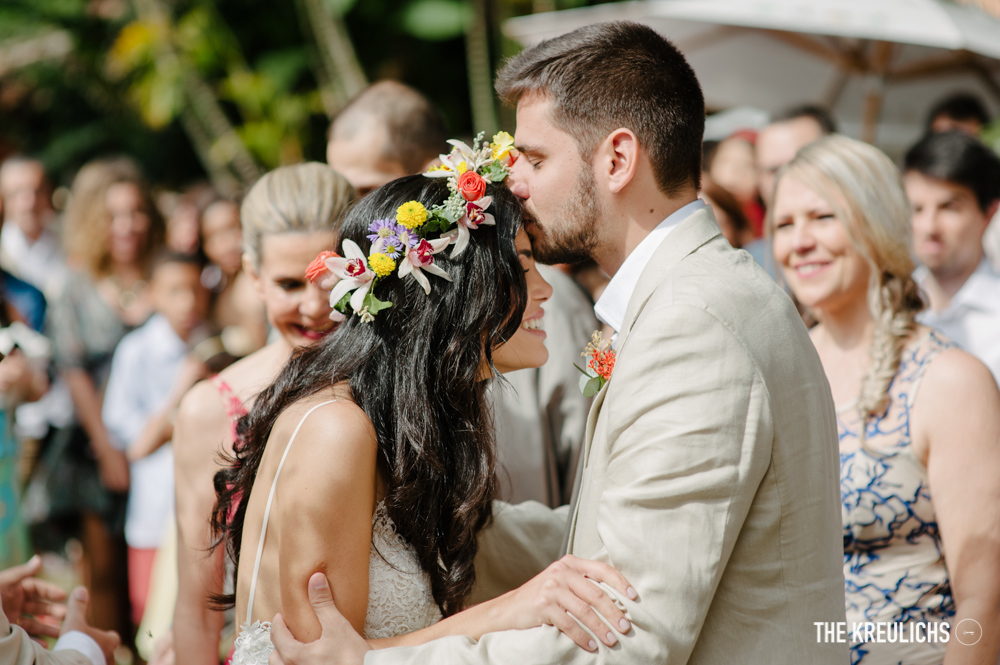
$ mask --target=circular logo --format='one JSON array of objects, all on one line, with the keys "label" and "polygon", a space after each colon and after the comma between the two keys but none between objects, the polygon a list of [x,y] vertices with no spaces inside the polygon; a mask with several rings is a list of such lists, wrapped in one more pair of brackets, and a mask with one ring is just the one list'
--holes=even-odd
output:
[{"label": "circular logo", "polygon": [[983,635],[983,630],[980,624],[974,619],[967,618],[959,622],[952,630],[954,636],[961,644],[969,646],[974,645],[980,641]]}]

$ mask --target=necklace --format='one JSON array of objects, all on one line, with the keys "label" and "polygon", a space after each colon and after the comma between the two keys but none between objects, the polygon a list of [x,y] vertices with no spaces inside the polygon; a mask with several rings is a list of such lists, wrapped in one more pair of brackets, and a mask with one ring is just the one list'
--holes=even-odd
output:
[{"label": "necklace", "polygon": [[112,275],[107,278],[107,282],[112,286],[117,295],[117,303],[119,308],[123,311],[129,311],[139,302],[144,292],[148,285],[146,281],[141,279],[134,280],[129,288],[125,288],[120,278],[116,275]]}]

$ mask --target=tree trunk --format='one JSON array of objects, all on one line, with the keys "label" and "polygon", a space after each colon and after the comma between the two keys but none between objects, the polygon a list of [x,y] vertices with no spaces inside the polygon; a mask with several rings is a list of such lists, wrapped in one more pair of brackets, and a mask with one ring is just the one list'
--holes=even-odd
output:
[{"label": "tree trunk", "polygon": [[296,0],[299,15],[302,21],[304,34],[311,36],[318,54],[319,66],[317,77],[321,83],[321,95],[326,113],[331,117],[351,98],[367,86],[367,79],[355,52],[352,42],[341,17],[332,15],[324,6],[320,0]]},{"label": "tree trunk", "polygon": [[466,33],[467,66],[473,126],[473,133],[484,131],[490,136],[498,129],[492,81],[492,69],[490,55],[487,0],[472,0],[474,14]]}]

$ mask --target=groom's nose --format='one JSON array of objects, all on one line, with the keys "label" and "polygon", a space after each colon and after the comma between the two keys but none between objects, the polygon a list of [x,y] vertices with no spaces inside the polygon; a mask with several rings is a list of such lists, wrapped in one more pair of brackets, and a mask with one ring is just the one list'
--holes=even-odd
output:
[{"label": "groom's nose", "polygon": [[508,186],[511,192],[516,196],[522,199],[529,199],[529,192],[523,172],[523,163],[527,160],[519,159],[513,165],[509,176],[507,179]]}]

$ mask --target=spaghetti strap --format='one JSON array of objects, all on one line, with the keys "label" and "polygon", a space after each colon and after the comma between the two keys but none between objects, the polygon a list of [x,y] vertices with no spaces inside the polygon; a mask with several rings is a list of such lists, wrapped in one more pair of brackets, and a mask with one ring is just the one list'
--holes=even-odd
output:
[{"label": "spaghetti strap", "polygon": [[249,626],[251,622],[255,593],[270,511],[278,479],[289,451],[290,450],[301,427],[310,414],[320,407],[340,401],[339,398],[323,402],[312,407],[303,415],[293,432],[283,453],[271,484],[263,518],[250,587],[245,625]]}]

